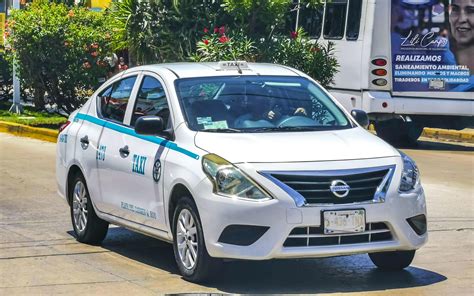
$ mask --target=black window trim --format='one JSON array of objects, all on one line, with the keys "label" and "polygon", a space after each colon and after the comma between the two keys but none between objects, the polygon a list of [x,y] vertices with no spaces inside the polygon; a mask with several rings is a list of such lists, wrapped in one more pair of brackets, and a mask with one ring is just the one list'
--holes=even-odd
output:
[{"label": "black window trim", "polygon": [[[166,125],[169,126],[174,130],[172,110],[171,109],[168,92],[166,88],[166,86],[163,79],[159,79],[158,77],[162,78],[158,74],[151,72],[143,71],[141,77],[135,98],[134,97],[134,102],[132,112],[132,117],[136,106],[138,102],[138,95],[146,77],[150,77],[158,81],[162,87],[165,94],[166,99],[169,111],[170,111],[169,123]],[[128,125],[124,125],[131,128],[135,128],[131,124],[131,120]]]},{"label": "black window trim", "polygon": [[[326,24],[326,20],[327,2],[324,3],[324,8],[323,21],[321,33],[321,37],[326,40],[341,40],[346,39],[347,23],[348,17],[349,1],[351,0],[346,0],[346,7],[345,18],[342,35],[341,37],[326,37],[324,32],[325,30]],[[349,40],[352,41],[354,40]]]},{"label": "black window trim", "polygon": [[344,38],[348,41],[358,41],[361,35],[362,19],[364,3],[364,0],[359,0],[361,1],[360,12],[358,23],[358,25],[357,38],[351,38],[349,39],[347,35],[348,23],[349,18],[350,6],[351,2],[356,0],[349,0],[347,7],[347,11],[345,31]]}]

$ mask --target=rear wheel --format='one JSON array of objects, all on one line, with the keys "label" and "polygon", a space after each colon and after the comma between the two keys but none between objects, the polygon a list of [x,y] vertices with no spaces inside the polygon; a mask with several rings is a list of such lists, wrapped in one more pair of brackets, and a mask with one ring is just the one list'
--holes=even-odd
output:
[{"label": "rear wheel", "polygon": [[109,223],[97,217],[92,204],[84,177],[80,174],[74,177],[72,184],[72,189],[70,192],[71,205],[70,210],[73,227],[78,241],[83,243],[94,244],[100,244],[107,234]]},{"label": "rear wheel", "polygon": [[414,258],[416,250],[411,250],[409,251],[398,251],[375,253],[370,253],[369,256],[371,260],[378,268],[386,270],[401,270],[409,266],[412,262]]},{"label": "rear wheel", "polygon": [[211,275],[214,271],[219,270],[219,265],[221,264],[221,260],[211,257],[208,253],[205,245],[202,227],[197,209],[192,199],[188,197],[182,197],[179,201],[176,207],[173,218],[173,233],[174,241],[173,246],[175,258],[180,272],[185,279],[192,282],[202,282],[209,279]]},{"label": "rear wheel", "polygon": [[393,145],[414,145],[423,132],[423,126],[415,122],[406,122],[400,119],[390,119],[390,120],[375,122],[375,128],[376,132],[379,137]]}]

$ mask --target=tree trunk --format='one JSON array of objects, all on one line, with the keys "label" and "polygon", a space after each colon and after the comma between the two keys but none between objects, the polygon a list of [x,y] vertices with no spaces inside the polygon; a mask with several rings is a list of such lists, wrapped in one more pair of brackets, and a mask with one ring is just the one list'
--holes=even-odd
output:
[{"label": "tree trunk", "polygon": [[45,108],[45,102],[44,97],[45,99],[45,91],[41,89],[35,88],[33,94],[33,101],[35,108],[35,110],[39,111],[43,111]]}]

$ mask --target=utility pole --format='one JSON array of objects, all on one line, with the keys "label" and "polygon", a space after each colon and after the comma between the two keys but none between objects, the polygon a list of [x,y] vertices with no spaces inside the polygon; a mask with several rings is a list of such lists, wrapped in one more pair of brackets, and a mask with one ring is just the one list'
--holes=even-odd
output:
[{"label": "utility pole", "polygon": [[[13,73],[13,103],[9,110],[10,112],[19,114],[23,112],[23,106],[21,105],[20,96],[20,82],[16,74],[17,73],[15,65],[14,64]],[[20,0],[13,0],[13,9],[20,9]]]},{"label": "utility pole", "polygon": [[296,17],[295,32],[298,32],[299,22],[300,6],[300,0],[298,0],[297,6]]}]

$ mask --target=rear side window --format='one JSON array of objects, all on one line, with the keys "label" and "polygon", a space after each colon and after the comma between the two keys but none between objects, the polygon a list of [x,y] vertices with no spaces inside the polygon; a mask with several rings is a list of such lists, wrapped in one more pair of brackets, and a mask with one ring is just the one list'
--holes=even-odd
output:
[{"label": "rear side window", "polygon": [[361,19],[362,1],[363,0],[350,0],[349,3],[349,10],[347,20],[346,39],[349,40],[357,40],[359,35],[360,23]]},{"label": "rear side window", "polygon": [[162,117],[166,126],[168,126],[169,116],[170,113],[164,89],[162,85],[158,80],[154,78],[149,76],[145,76],[139,90],[136,102],[132,116],[131,125],[134,126],[136,121],[139,117],[149,115],[158,116]]},{"label": "rear side window", "polygon": [[131,93],[136,80],[136,76],[132,76],[121,80],[115,83],[110,87],[105,90],[99,95],[100,103],[100,107],[101,113],[104,118],[119,122],[123,122],[126,110]]},{"label": "rear side window", "polygon": [[326,6],[324,26],[324,39],[342,39],[344,35],[344,32],[346,20],[347,0],[333,0],[327,3]]}]

